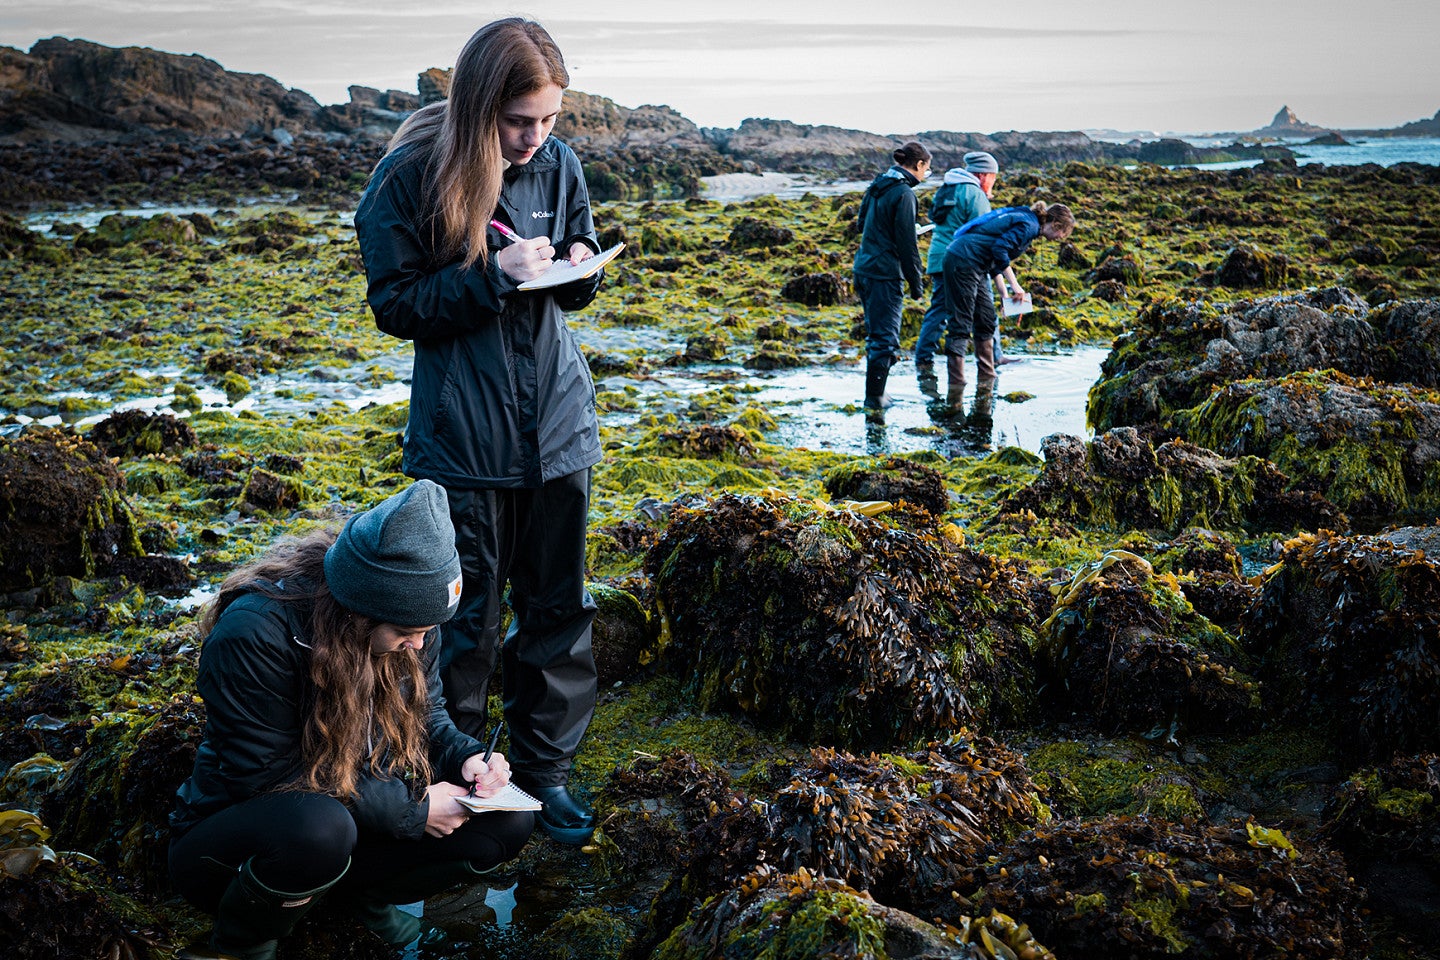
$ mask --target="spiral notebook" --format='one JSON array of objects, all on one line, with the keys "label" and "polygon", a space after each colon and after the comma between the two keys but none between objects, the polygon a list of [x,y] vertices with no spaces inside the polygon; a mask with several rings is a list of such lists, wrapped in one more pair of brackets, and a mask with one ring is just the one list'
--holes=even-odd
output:
[{"label": "spiral notebook", "polygon": [[623,242],[615,245],[600,253],[585,260],[575,263],[567,259],[556,259],[544,274],[537,278],[518,285],[518,289],[527,291],[552,287],[586,278],[597,272],[617,256],[625,246]]},{"label": "spiral notebook", "polygon": [[544,806],[541,802],[511,783],[506,785],[500,792],[493,796],[485,797],[470,795],[456,797],[457,802],[472,812],[539,810]]}]

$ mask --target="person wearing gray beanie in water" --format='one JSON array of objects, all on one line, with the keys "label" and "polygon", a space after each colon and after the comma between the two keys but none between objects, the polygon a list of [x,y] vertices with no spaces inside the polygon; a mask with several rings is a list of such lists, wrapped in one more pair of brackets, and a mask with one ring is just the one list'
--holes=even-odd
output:
[{"label": "person wearing gray beanie in water", "polygon": [[175,889],[215,918],[211,934],[181,953],[182,957],[271,960],[281,939],[322,896],[337,902],[388,944],[404,945],[426,933],[420,920],[394,905],[415,902],[460,882],[474,882],[518,854],[535,826],[529,809],[472,814],[459,798],[506,793],[511,775],[507,758],[457,728],[447,713],[439,673],[439,624],[450,619],[460,603],[462,574],[444,488],[421,479],[335,528],[284,541],[226,578],[202,617],[197,687],[207,715],[191,775],[178,789],[168,861]]}]

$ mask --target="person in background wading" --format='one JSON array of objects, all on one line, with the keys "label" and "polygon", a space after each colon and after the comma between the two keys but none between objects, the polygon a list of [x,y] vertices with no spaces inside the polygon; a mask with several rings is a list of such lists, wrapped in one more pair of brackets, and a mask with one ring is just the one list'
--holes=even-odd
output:
[{"label": "person in background wading", "polygon": [[917,203],[913,188],[929,175],[931,153],[919,142],[909,141],[893,152],[894,165],[874,179],[865,192],[856,218],[863,235],[853,265],[855,290],[863,306],[866,335],[866,373],[864,407],[875,413],[890,405],[885,390],[890,368],[899,356],[901,316],[906,287],[913,298],[922,297],[922,277],[916,230]]},{"label": "person in background wading", "polygon": [[1012,261],[1024,253],[1037,236],[1057,241],[1068,238],[1076,223],[1068,206],[1040,201],[1030,207],[1010,206],[992,211],[961,226],[947,249],[944,261],[944,278],[951,315],[947,347],[948,393],[954,398],[964,392],[964,357],[969,340],[974,337],[978,381],[993,380],[996,375],[993,350],[998,326],[991,277],[1002,293],[1019,300],[1025,295],[1015,276]]},{"label": "person in background wading", "polygon": [[[520,291],[519,283],[541,276],[558,256],[579,262],[599,252],[581,163],[570,148],[551,135],[570,76],[550,34],[533,22],[511,17],[488,24],[471,37],[456,60],[448,100],[419,109],[397,131],[358,205],[355,221],[369,284],[367,298],[381,331],[414,341],[415,362],[401,468],[409,476],[430,478],[446,488],[465,580],[459,610],[443,630],[442,676],[452,715],[461,730],[479,738],[487,727],[489,683],[499,663],[509,752],[517,785],[543,802],[539,824],[560,843],[584,844],[593,832],[593,813],[568,789],[572,762],[593,715],[597,691],[590,630],[596,607],[585,586],[585,548],[591,468],[601,460],[594,387],[584,358],[564,316],[591,303],[602,274],[548,289]],[[507,588],[513,617],[502,644],[499,625]]]},{"label": "person in background wading", "polygon": [[531,812],[470,813],[454,799],[472,790],[485,797],[498,792],[510,780],[507,759],[456,728],[445,710],[438,670],[440,639],[436,625],[451,618],[459,604],[461,572],[445,492],[423,479],[335,529],[281,542],[256,561],[229,575],[203,616],[197,688],[206,706],[206,721],[191,775],[178,789],[169,854],[172,882],[187,900],[214,916],[213,931],[181,957],[271,960],[279,942],[322,896],[340,904],[386,942],[402,946],[421,935],[421,920],[397,909],[461,882],[474,882],[518,854],[534,827]]},{"label": "person in background wading", "polygon": [[963,156],[964,166],[947,169],[941,186],[934,195],[929,216],[935,227],[931,234],[926,266],[932,288],[931,305],[923,319],[915,350],[915,361],[920,378],[933,379],[933,357],[949,325],[950,313],[947,305],[943,271],[945,253],[956,232],[963,224],[991,211],[990,199],[998,174],[998,163],[992,154],[973,150]]}]

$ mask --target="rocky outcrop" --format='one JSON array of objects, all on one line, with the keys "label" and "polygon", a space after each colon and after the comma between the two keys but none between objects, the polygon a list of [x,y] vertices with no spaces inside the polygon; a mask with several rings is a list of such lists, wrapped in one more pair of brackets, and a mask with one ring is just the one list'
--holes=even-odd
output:
[{"label": "rocky outcrop", "polygon": [[1300,120],[1296,114],[1286,105],[1280,109],[1269,124],[1256,130],[1255,134],[1286,136],[1311,135],[1328,132],[1328,128],[1319,126]]},{"label": "rocky outcrop", "polygon": [[320,105],[306,92],[286,88],[268,76],[227,71],[219,63],[197,55],[182,56],[140,47],[113,48],[85,41],[57,37],[36,42],[27,54],[8,47],[0,53],[0,135],[12,140],[85,140],[113,138],[118,134],[150,134],[156,131],[209,135],[259,134],[279,130],[295,133],[312,126]]}]

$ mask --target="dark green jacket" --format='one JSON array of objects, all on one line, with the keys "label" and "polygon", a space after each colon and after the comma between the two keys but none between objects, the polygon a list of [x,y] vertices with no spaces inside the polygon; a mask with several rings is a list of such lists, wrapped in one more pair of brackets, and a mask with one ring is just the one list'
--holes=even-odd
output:
[{"label": "dark green jacket", "polygon": [[[300,747],[303,724],[317,692],[309,677],[309,603],[302,601],[288,602],[251,592],[227,606],[202,646],[196,687],[206,706],[206,725],[191,775],[177,791],[177,806],[170,819],[176,832],[184,832],[208,816],[260,794],[300,782],[303,775]],[[412,797],[411,785],[404,780],[379,778],[362,770],[358,796],[350,806],[358,826],[390,836],[415,839],[422,837],[428,814],[428,799]],[[421,656],[427,671],[429,754],[435,780],[460,784],[463,761],[485,749],[485,745],[456,729],[446,710],[438,672],[439,629],[427,635]]]}]

